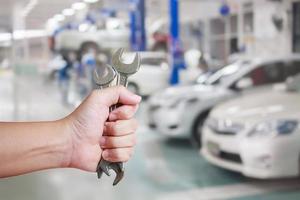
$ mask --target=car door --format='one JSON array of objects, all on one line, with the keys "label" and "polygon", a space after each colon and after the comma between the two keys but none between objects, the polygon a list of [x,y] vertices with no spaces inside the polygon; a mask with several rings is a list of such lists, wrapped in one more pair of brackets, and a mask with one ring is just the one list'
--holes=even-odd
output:
[{"label": "car door", "polygon": [[294,76],[300,73],[300,60],[293,60],[285,62],[285,79],[286,79],[290,77]]},{"label": "car door", "polygon": [[265,64],[258,67],[251,72],[250,71],[250,76],[253,82],[253,86],[257,86],[269,84],[282,82],[285,80],[284,71],[284,67],[285,67],[283,62],[274,62],[266,64]]},{"label": "car door", "polygon": [[[240,89],[237,85],[238,82],[243,79],[250,79],[252,83],[251,82],[251,87],[255,87],[268,85],[270,84],[277,83],[285,81],[285,73],[284,69],[285,65],[282,61],[277,61],[279,62],[269,62],[265,64],[262,64],[253,69],[248,73],[242,77],[230,87],[236,90],[240,90]],[[242,90],[245,89],[249,89],[247,88],[243,88]]]}]

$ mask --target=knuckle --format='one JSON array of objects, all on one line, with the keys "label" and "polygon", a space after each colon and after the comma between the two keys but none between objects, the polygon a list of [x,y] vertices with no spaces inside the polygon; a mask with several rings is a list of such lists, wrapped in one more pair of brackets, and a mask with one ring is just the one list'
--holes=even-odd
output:
[{"label": "knuckle", "polygon": [[120,123],[118,120],[117,122],[113,123],[113,125],[111,127],[111,134],[116,135],[117,135],[119,131]]}]

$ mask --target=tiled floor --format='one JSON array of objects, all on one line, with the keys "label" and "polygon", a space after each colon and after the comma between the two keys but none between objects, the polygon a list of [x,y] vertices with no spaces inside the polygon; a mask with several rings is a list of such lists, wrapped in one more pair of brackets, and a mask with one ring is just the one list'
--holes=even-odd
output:
[{"label": "tiled floor", "polygon": [[[299,179],[264,181],[251,180],[237,174],[212,166],[199,156],[198,152],[189,145],[188,141],[180,140],[166,140],[160,137],[158,133],[149,130],[144,124],[144,112],[146,105],[144,102],[137,116],[141,124],[138,134],[139,141],[136,149],[134,158],[126,165],[126,178],[117,186],[112,188],[113,177],[98,180],[95,174],[72,169],[57,169],[39,172],[22,176],[4,179],[0,179],[0,200],[79,200],[86,199],[91,200],[95,199],[120,200],[184,200],[201,199],[205,200],[214,199],[239,199],[244,200],[255,199],[272,200],[287,199],[291,200],[300,198],[300,183]],[[56,84],[47,82],[42,77],[18,77],[15,83],[12,74],[3,72],[0,76],[0,120],[5,121],[49,120],[63,117],[73,109],[64,107],[61,103],[60,94]]]}]

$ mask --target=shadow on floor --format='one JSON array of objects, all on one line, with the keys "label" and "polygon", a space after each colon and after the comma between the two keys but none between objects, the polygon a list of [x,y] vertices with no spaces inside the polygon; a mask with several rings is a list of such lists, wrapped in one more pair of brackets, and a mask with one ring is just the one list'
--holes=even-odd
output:
[{"label": "shadow on floor", "polygon": [[193,150],[193,148],[196,152],[196,150],[192,145],[190,141],[191,140],[180,138],[169,138],[162,141],[163,145],[167,145],[165,146],[172,148],[189,149]]}]

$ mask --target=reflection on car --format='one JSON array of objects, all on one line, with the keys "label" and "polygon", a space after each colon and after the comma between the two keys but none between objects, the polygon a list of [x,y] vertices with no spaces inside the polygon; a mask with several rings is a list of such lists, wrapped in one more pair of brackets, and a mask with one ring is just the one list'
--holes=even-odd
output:
[{"label": "reflection on car", "polygon": [[300,55],[291,55],[280,58],[265,58],[243,59],[227,66],[214,73],[202,84],[171,87],[155,94],[149,99],[148,120],[149,127],[167,137],[186,138],[190,138],[193,143],[199,146],[201,145],[201,131],[203,123],[211,110],[215,105],[243,94],[252,91],[247,89],[285,81],[287,77],[289,77],[300,71]]},{"label": "reflection on car", "polygon": [[277,85],[263,89],[258,92],[249,94],[222,104],[213,109],[203,127],[203,147],[201,151],[203,156],[211,163],[220,167],[239,172],[247,176],[262,179],[298,176],[300,167],[300,131],[299,127],[300,115],[300,80],[299,77],[282,86]]}]

